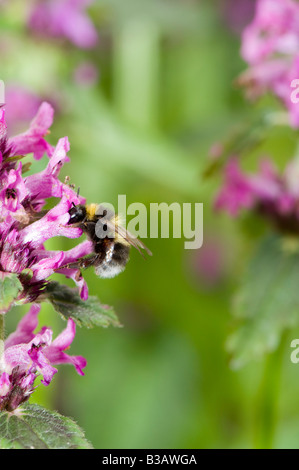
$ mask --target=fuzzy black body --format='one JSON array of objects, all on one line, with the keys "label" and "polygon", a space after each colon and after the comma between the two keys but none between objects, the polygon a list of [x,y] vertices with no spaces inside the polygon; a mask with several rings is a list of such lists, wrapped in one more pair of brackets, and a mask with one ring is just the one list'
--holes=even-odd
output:
[{"label": "fuzzy black body", "polygon": [[103,278],[112,278],[124,270],[129,259],[130,245],[126,240],[117,234],[118,224],[118,219],[113,212],[93,203],[88,206],[80,205],[74,206],[69,210],[70,218],[68,224],[76,225],[80,227],[93,244],[94,250],[94,254],[90,257],[82,259],[80,266],[86,268],[92,265],[95,267],[95,271],[97,275]]}]

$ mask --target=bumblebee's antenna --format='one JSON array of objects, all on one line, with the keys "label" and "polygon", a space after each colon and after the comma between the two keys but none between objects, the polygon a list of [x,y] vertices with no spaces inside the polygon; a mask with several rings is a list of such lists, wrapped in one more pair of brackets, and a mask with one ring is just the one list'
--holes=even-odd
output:
[{"label": "bumblebee's antenna", "polygon": [[79,197],[80,187],[78,187],[77,192],[77,197]]}]

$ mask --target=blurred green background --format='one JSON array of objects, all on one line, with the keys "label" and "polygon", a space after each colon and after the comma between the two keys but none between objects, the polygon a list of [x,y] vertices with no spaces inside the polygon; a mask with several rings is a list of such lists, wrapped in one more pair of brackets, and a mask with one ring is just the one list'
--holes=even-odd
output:
[{"label": "blurred green background", "polygon": [[[268,105],[267,100],[253,109],[233,83],[245,66],[239,55],[240,37],[228,14],[233,2],[184,0],[98,0],[93,3],[90,14],[99,32],[99,46],[89,51],[80,50],[66,42],[37,38],[23,25],[28,2],[10,1],[0,16],[0,77],[7,84],[22,86],[54,104],[56,115],[49,140],[54,145],[61,136],[68,135],[71,145],[71,163],[64,167],[61,178],[68,175],[89,202],[110,202],[116,206],[118,194],[127,194],[127,204],[137,201],[149,206],[150,202],[204,202],[204,246],[198,250],[184,250],[184,239],[144,239],[154,256],[145,260],[133,251],[126,271],[114,280],[99,280],[91,269],[85,272],[90,294],[97,295],[103,302],[114,306],[123,325],[122,329],[88,330],[78,329],[70,354],[82,354],[88,361],[85,378],[78,376],[72,368],[61,366],[50,388],[39,387],[32,400],[74,418],[84,429],[95,448],[219,448],[253,447],[258,438],[257,424],[262,412],[259,396],[264,366],[264,361],[252,363],[239,371],[231,370],[224,342],[234,326],[231,314],[232,299],[247,262],[264,227],[260,220],[231,220],[226,214],[215,214],[212,203],[222,178],[205,180],[202,176],[211,145],[225,137],[230,129]],[[298,407],[299,367],[290,362],[289,341],[297,336],[294,330],[286,342],[277,412],[277,431],[275,435],[275,447],[298,447],[299,411]],[[295,144],[287,129],[274,132],[260,150],[246,164],[254,169],[259,153],[271,152],[280,167],[292,154]],[[95,64],[99,78],[92,84],[80,83],[74,79],[74,72],[79,65],[86,62]],[[65,325],[49,306],[43,306],[40,322],[52,326],[57,335]],[[52,249],[68,249],[76,244],[77,240],[56,239],[45,246]],[[11,332],[24,311],[18,308],[9,317],[6,331]],[[33,164],[33,171],[39,171],[47,164],[45,158]]]}]

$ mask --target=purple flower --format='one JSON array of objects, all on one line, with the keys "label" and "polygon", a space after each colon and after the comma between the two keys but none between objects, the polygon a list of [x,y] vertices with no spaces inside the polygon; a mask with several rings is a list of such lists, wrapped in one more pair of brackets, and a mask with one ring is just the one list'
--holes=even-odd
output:
[{"label": "purple flower", "polygon": [[254,198],[252,189],[247,177],[243,175],[239,167],[237,160],[233,159],[228,163],[225,172],[226,180],[225,184],[217,198],[216,203],[216,209],[225,209],[233,216],[237,215],[241,207],[242,208],[251,208],[254,202]]},{"label": "purple flower", "polygon": [[[0,139],[1,139],[5,136],[7,131],[7,127],[5,119],[5,110],[2,108],[0,108]],[[0,154],[1,158],[2,156],[2,154]]]},{"label": "purple flower", "polygon": [[[73,264],[76,260],[86,256],[87,255],[92,252],[93,248],[92,242],[87,240],[78,245],[74,248],[68,251],[64,252],[64,264]],[[69,278],[73,279],[79,288],[80,295],[83,300],[87,300],[88,296],[88,288],[86,283],[83,277],[78,269],[63,268],[57,270],[57,272],[64,275]]]},{"label": "purple flower", "polygon": [[270,160],[262,160],[260,170],[257,174],[244,174],[240,168],[237,159],[233,159],[227,164],[225,175],[225,182],[216,199],[215,205],[216,209],[220,209],[228,211],[233,216],[237,216],[243,208],[254,210],[270,220],[279,230],[290,233],[299,234],[299,192],[298,187],[299,165],[296,159],[290,162],[281,176]]},{"label": "purple flower", "polygon": [[75,324],[73,320],[69,318],[67,326],[63,331],[56,339],[52,341],[52,330],[44,326],[38,333],[33,333],[38,324],[38,314],[40,310],[40,306],[33,304],[28,312],[19,323],[15,332],[10,335],[5,342],[5,347],[3,356],[0,360],[0,411],[4,410],[11,411],[15,410],[18,406],[27,400],[34,391],[34,384],[36,377],[40,375],[43,377],[41,382],[45,385],[49,385],[57,370],[52,364],[73,364],[79,375],[84,375],[83,370],[86,366],[86,360],[80,356],[71,356],[63,352],[69,348],[75,336]]},{"label": "purple flower", "polygon": [[36,254],[35,256],[34,251],[29,243],[22,243],[18,232],[15,228],[2,235],[1,246],[1,251],[0,260],[1,268],[2,272],[9,273],[20,273],[24,270],[31,267],[35,263],[36,259]]},{"label": "purple flower", "polygon": [[48,103],[45,102],[41,104],[35,117],[31,122],[29,130],[8,140],[8,143],[11,149],[11,156],[22,155],[33,153],[34,159],[40,160],[45,153],[50,157],[54,150],[53,148],[44,138],[48,133],[53,122],[54,110]]},{"label": "purple flower", "polygon": [[244,59],[253,65],[255,65],[277,53],[292,56],[298,52],[299,38],[298,34],[299,30],[299,12],[298,3],[293,0],[257,0],[255,16],[251,24],[245,30],[243,34],[242,53]]},{"label": "purple flower", "polygon": [[31,13],[28,23],[29,27],[37,33],[51,37],[62,37],[67,39],[80,48],[86,49],[94,47],[97,43],[98,39],[98,34],[92,22],[86,13],[86,9],[92,1],[90,0],[47,0],[38,2]]},{"label": "purple flower", "polygon": [[[27,132],[7,140],[7,131],[3,110],[0,110],[0,136],[0,270],[0,274],[16,273],[24,288],[18,299],[24,302],[31,302],[38,298],[47,284],[47,280],[54,272],[58,272],[75,281],[79,288],[83,300],[89,296],[87,286],[79,270],[66,267],[69,263],[74,265],[78,259],[91,253],[93,249],[91,242],[84,242],[68,252],[59,251],[55,252],[46,250],[44,244],[48,239],[58,236],[64,236],[70,238],[77,238],[82,236],[82,229],[68,225],[69,217],[69,211],[73,204],[85,203],[84,199],[78,196],[70,186],[61,182],[58,177],[62,166],[69,161],[68,152],[70,148],[68,137],[61,138],[54,149],[44,138],[53,120],[53,110],[49,104],[43,103],[40,107]],[[45,169],[39,173],[33,174],[27,177],[23,175],[22,156],[32,153],[35,158],[41,158],[45,153],[49,158]],[[57,205],[47,212],[43,210],[48,198],[57,197],[59,201]]]},{"label": "purple flower", "polygon": [[266,92],[270,91],[282,101],[289,112],[291,124],[295,127],[299,127],[299,107],[291,101],[291,82],[299,76],[299,3],[293,0],[257,0],[255,18],[250,25],[243,31],[241,52],[244,59],[249,65],[249,69],[242,74],[239,79],[240,84],[247,87],[249,98],[255,98]]},{"label": "purple flower", "polygon": [[2,189],[0,192],[0,200],[2,204],[8,211],[15,212],[21,207],[21,201],[25,198],[26,194],[26,188],[22,176],[22,166],[21,161],[16,169],[11,169],[7,172],[3,172],[2,185]]}]

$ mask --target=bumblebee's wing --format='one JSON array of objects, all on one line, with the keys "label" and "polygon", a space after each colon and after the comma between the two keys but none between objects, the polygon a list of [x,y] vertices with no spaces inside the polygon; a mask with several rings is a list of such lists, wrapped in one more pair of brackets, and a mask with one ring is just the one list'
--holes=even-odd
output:
[{"label": "bumblebee's wing", "polygon": [[117,224],[114,224],[113,221],[106,221],[105,219],[105,222],[110,229],[115,231],[116,234],[122,238],[129,244],[136,248],[141,255],[144,256],[141,250],[142,249],[146,251],[148,255],[152,256],[152,252],[148,249],[144,243],[142,242],[136,237],[129,232],[123,227]]}]

